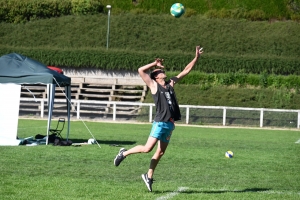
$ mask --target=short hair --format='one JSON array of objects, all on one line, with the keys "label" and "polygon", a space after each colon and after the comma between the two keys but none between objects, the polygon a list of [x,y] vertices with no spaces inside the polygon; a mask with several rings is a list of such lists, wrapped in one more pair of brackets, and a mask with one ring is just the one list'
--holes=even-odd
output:
[{"label": "short hair", "polygon": [[165,73],[165,71],[160,69],[154,69],[150,74],[150,78],[154,80],[155,80],[155,76],[156,76],[160,73]]}]

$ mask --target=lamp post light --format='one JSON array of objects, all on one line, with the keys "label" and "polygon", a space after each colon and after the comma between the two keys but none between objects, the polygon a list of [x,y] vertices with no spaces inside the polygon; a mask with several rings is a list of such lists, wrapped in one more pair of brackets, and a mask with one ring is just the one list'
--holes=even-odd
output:
[{"label": "lamp post light", "polygon": [[108,10],[108,21],[107,36],[107,46],[106,44],[108,50],[109,44],[109,35],[110,21],[110,15],[111,5],[107,5],[106,7]]}]

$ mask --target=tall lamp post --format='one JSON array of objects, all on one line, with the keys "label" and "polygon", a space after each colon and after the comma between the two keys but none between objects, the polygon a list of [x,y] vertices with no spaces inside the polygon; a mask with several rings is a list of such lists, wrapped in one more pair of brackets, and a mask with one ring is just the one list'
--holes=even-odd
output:
[{"label": "tall lamp post", "polygon": [[108,21],[107,36],[107,46],[106,44],[108,50],[109,44],[109,35],[110,21],[110,15],[111,5],[107,5],[106,7],[108,10]]}]

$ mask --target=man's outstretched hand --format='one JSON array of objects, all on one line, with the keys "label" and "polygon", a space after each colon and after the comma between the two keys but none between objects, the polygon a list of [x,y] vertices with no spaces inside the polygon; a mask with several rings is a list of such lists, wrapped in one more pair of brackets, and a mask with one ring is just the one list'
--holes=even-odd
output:
[{"label": "man's outstretched hand", "polygon": [[155,59],[156,65],[157,67],[164,68],[164,66],[162,64],[164,60],[159,58],[157,58]]},{"label": "man's outstretched hand", "polygon": [[196,56],[197,58],[201,56],[200,55],[205,51],[203,51],[203,47],[197,46],[196,47]]}]

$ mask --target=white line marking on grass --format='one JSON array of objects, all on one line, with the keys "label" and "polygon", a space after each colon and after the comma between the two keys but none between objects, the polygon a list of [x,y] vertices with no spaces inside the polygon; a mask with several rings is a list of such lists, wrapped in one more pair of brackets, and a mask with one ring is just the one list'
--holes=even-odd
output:
[{"label": "white line marking on grass", "polygon": [[300,138],[299,140],[294,143],[300,143]]},{"label": "white line marking on grass", "polygon": [[300,195],[300,192],[296,193],[298,192],[283,191],[278,191],[270,190],[268,191],[258,191],[259,193],[274,194],[281,194],[292,195],[296,194]]},{"label": "white line marking on grass", "polygon": [[300,192],[285,191],[281,191],[269,190],[268,189],[260,191],[259,190],[255,191],[256,190],[247,190],[234,189],[232,190],[224,188],[218,189],[210,188],[204,189],[206,188],[200,188],[199,190],[204,193],[209,192],[233,192],[241,193],[239,192],[248,193],[258,193],[271,194],[288,195],[300,195]]},{"label": "white line marking on grass", "polygon": [[179,187],[176,191],[166,194],[168,195],[162,196],[156,199],[157,200],[166,200],[172,198],[182,192],[187,190],[189,188],[187,187]]}]

